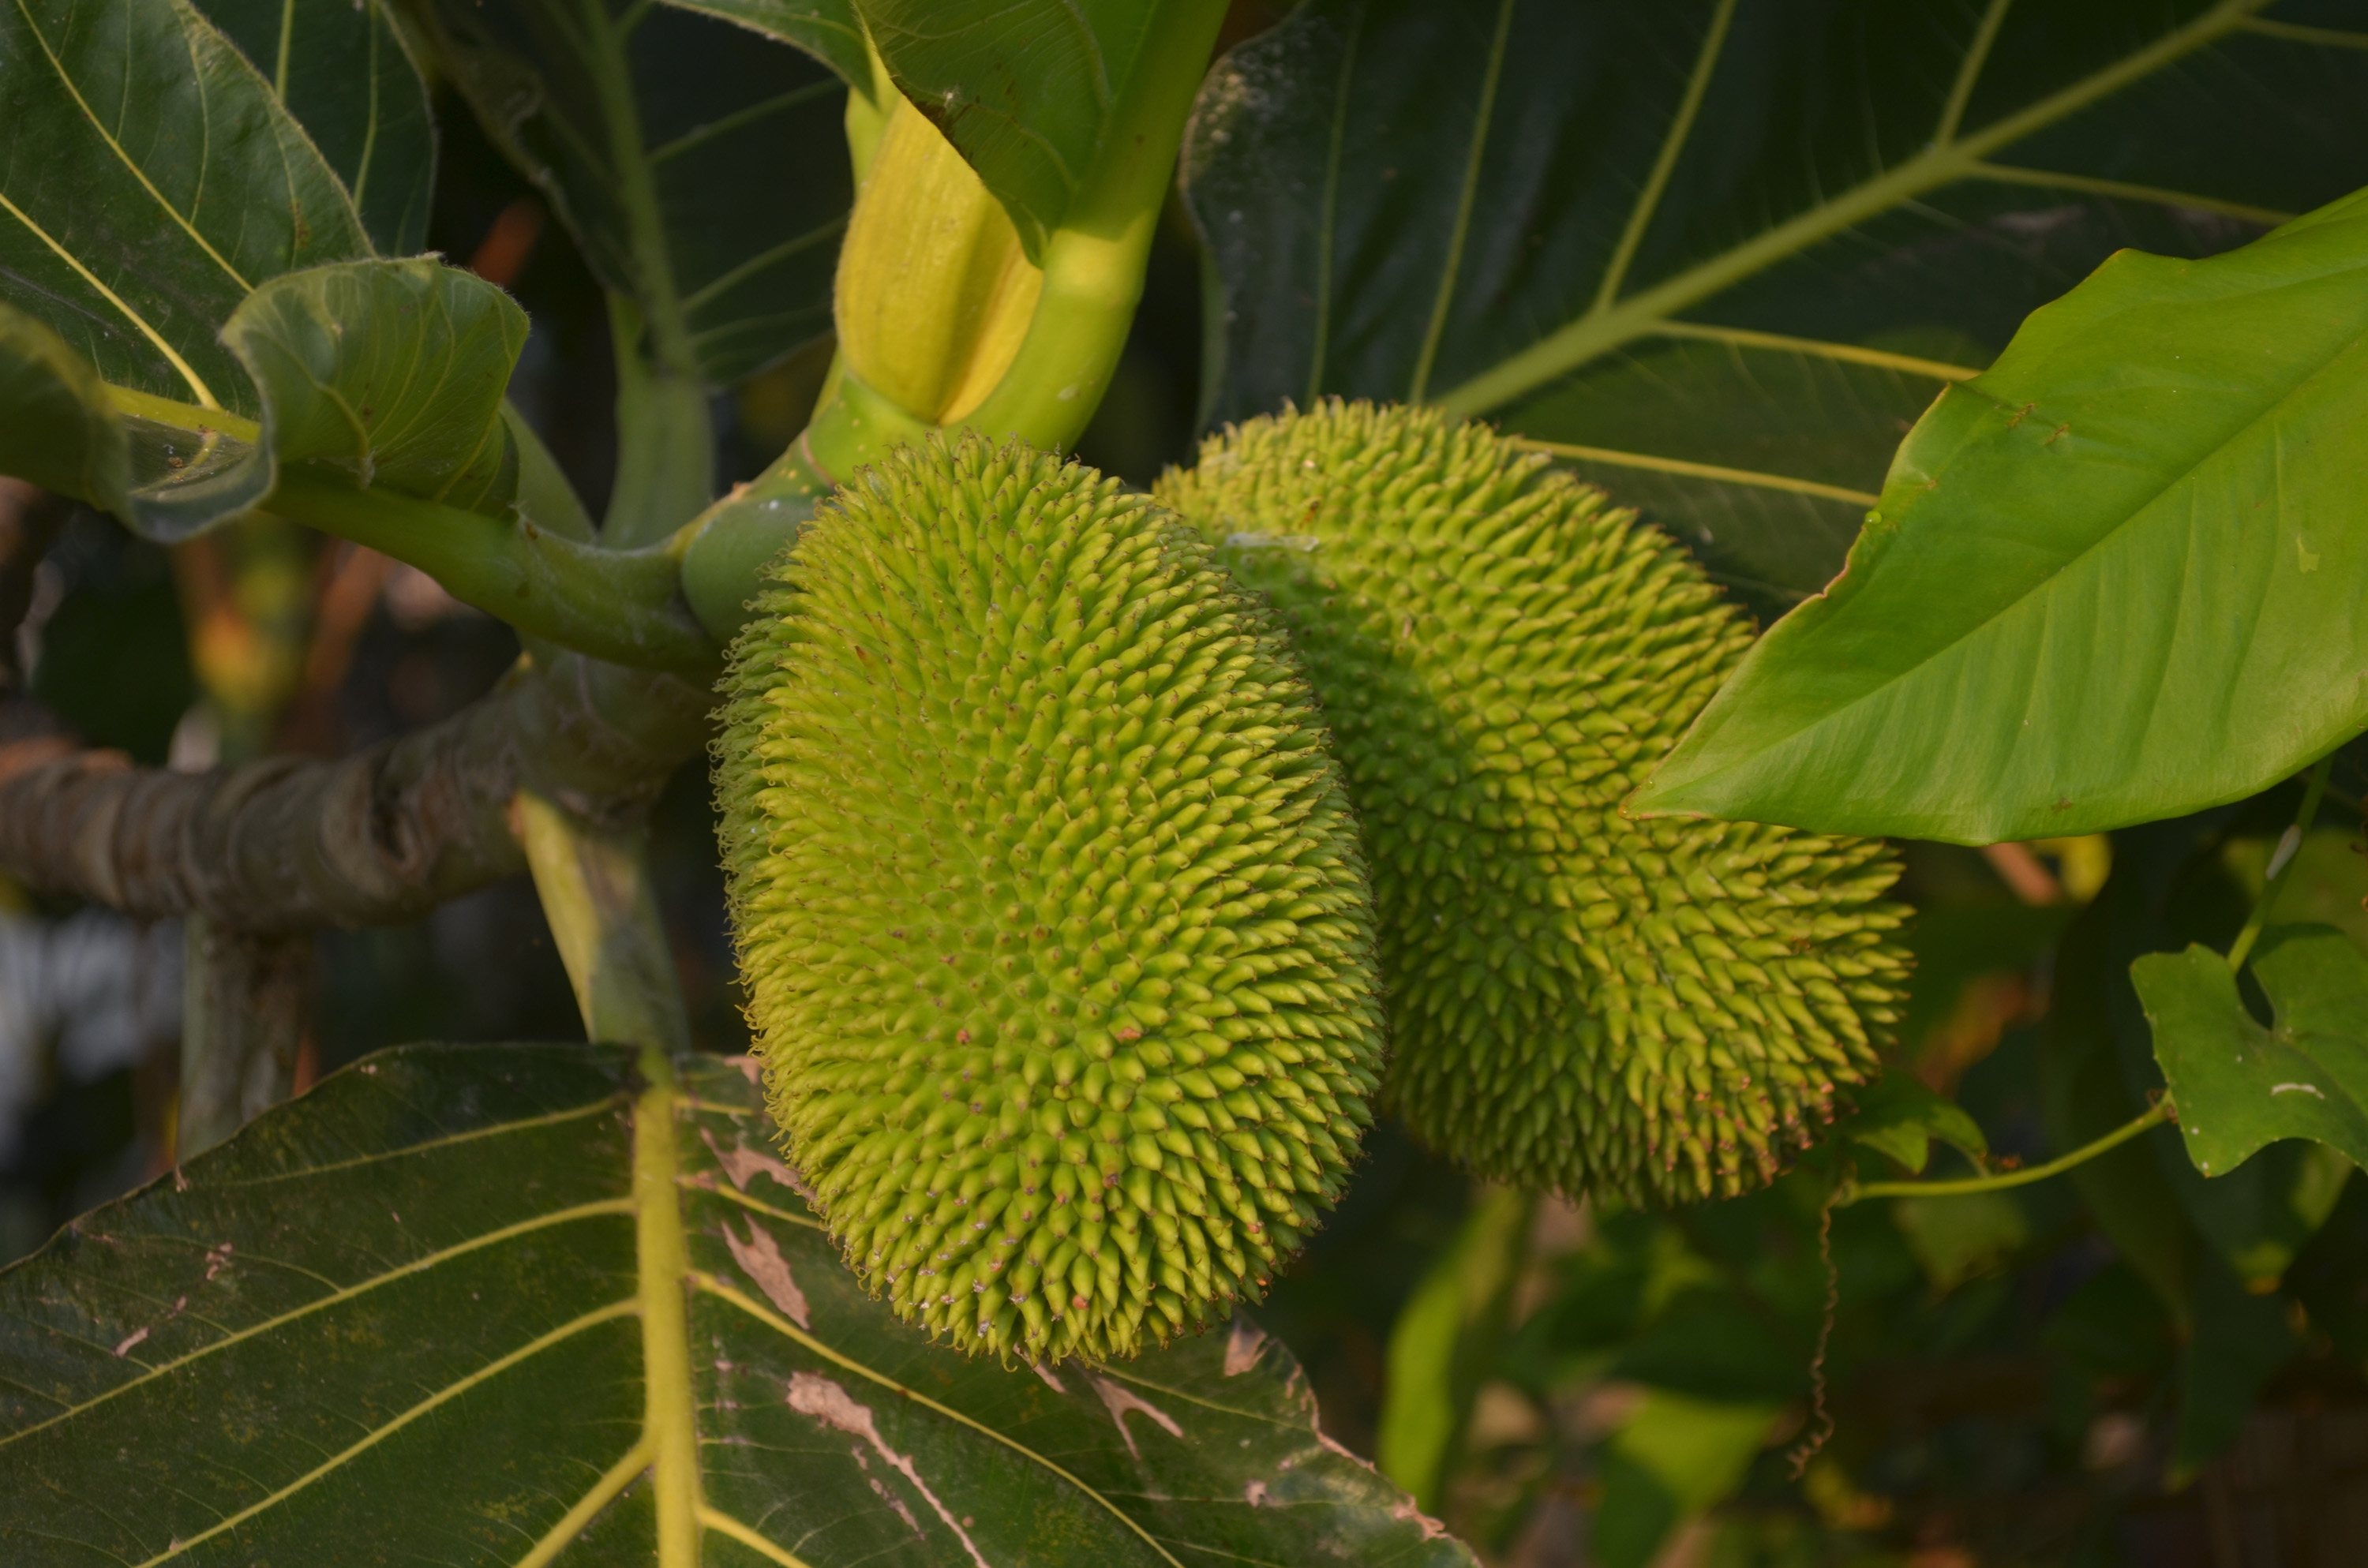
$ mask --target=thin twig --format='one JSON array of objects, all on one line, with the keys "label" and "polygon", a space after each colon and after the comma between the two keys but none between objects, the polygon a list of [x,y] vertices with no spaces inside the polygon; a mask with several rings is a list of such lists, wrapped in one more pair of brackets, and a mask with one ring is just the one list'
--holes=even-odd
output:
[{"label": "thin twig", "polygon": [[2130,1121],[2072,1152],[2043,1165],[1987,1176],[1944,1181],[1844,1182],[1838,1190],[1843,1207],[1870,1198],[1959,1196],[2009,1189],[2047,1179],[2095,1158],[2176,1116],[2176,1108],[2166,1095]]}]

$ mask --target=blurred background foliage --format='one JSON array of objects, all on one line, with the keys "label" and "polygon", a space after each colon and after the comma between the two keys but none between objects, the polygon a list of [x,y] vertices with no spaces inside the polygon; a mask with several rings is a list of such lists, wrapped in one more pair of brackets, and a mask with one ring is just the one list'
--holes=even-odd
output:
[{"label": "blurred background foliage", "polygon": [[[2163,1127],[2071,1177],[2001,1193],[1827,1205],[1846,1159],[1868,1178],[1906,1174],[1869,1148],[1838,1140],[1766,1193],[1663,1215],[1482,1190],[1386,1122],[1370,1141],[1354,1187],[1260,1313],[1301,1357],[1333,1438],[1383,1465],[1490,1562],[1509,1566],[2151,1564],[2202,1568],[2368,1562],[2368,1192],[2339,1157],[2286,1144],[2206,1185]],[[448,715],[487,687],[518,652],[510,631],[369,551],[266,528],[238,528],[169,552],[84,514],[46,564],[21,642],[36,691],[87,736],[150,763],[194,767],[273,747],[330,756]],[[1907,846],[1918,981],[1896,1069],[1964,1107],[2001,1161],[2036,1162],[2128,1119],[2157,1080],[2125,971],[2134,954],[2234,934],[2294,804],[2291,788],[2194,818],[2114,835],[1988,850]],[[179,940],[0,887],[0,1257],[22,1256],[67,1218],[170,1166]],[[532,892],[522,878],[452,903],[416,926],[323,936],[299,1085],[397,1041],[573,1038],[577,1016]],[[615,458],[614,379],[602,293],[578,252],[458,102],[439,102],[440,168],[428,244],[513,290],[535,324],[512,392],[598,513]],[[1126,357],[1078,456],[1138,485],[1191,453],[1202,393],[1202,257],[1181,202],[1170,203]],[[703,776],[685,769],[658,809],[655,847],[673,943],[703,1046],[728,1053],[744,1046]],[[2368,949],[2360,816],[2368,752],[2346,755],[2281,916],[2338,923]],[[719,399],[721,478],[750,478],[800,429],[829,358],[825,338]],[[1230,31],[1253,33],[1278,7],[1243,7]],[[1965,1174],[1962,1156],[1941,1150],[1930,1174]]]}]

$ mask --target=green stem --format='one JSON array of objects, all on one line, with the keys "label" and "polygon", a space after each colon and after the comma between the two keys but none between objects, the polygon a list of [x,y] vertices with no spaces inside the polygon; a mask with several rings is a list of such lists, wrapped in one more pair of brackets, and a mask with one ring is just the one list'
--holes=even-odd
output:
[{"label": "green stem", "polygon": [[2230,971],[2241,970],[2265,926],[2305,836],[2310,831],[2326,788],[2333,759],[2332,752],[2316,763],[2308,778],[2304,801],[2294,823],[2287,829],[2273,850],[2264,886],[2247,922],[2227,955]]},{"label": "green stem", "polygon": [[651,355],[644,357],[643,315],[632,301],[611,293],[609,309],[618,384],[616,413],[619,450],[614,483],[601,535],[612,547],[632,548],[662,540],[700,512],[712,498],[714,438],[708,396],[695,364],[687,363],[689,348],[670,346],[655,329],[647,335]]},{"label": "green stem", "polygon": [[683,592],[701,625],[719,642],[729,642],[746,619],[760,571],[787,546],[834,487],[896,446],[918,439],[934,427],[864,384],[840,359],[833,364],[834,392],[807,428],[758,478],[713,504],[689,527],[681,573]]},{"label": "green stem", "polygon": [[2099,1156],[2158,1125],[2173,1119],[2176,1113],[2173,1103],[2166,1096],[2130,1121],[2086,1145],[2046,1164],[1997,1176],[1946,1181],[1901,1181],[1846,1184],[1837,1204],[1843,1207],[1872,1197],[1942,1197],[1969,1195],[2008,1189],[2051,1178]]},{"label": "green stem", "polygon": [[1042,290],[1018,354],[997,386],[962,423],[994,437],[1015,437],[1039,448],[1059,449],[1072,446],[1090,419],[1120,358],[1141,296],[1148,255],[1169,187],[1185,125],[1227,7],[1223,0],[1167,0],[1143,42],[1135,75],[1104,135],[1101,150],[1071,207],[1044,245]]},{"label": "green stem", "polygon": [[602,659],[640,668],[703,674],[715,666],[717,648],[677,597],[683,540],[650,549],[621,551],[572,540],[524,518],[491,517],[381,489],[363,490],[302,471],[284,471],[265,507],[278,515],[381,551],[429,574],[453,596],[530,634]]},{"label": "green stem", "polygon": [[677,1121],[678,1104],[672,1058],[690,1046],[688,1017],[648,875],[644,831],[595,829],[533,792],[520,792],[514,803],[514,818],[543,907],[591,1039],[636,1046],[641,1086],[633,1108],[632,1186],[645,1403],[643,1442],[649,1451],[658,1568],[695,1568],[701,1552],[700,1458],[685,1291],[689,1262],[677,1185]]}]

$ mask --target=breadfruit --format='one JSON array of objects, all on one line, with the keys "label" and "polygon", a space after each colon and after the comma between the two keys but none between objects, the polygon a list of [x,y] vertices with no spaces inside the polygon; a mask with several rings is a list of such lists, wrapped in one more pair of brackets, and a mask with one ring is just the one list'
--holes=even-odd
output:
[{"label": "breadfruit", "polygon": [[1316,687],[1361,821],[1379,915],[1394,1057],[1382,1097],[1421,1138],[1492,1179],[1659,1204],[1732,1195],[1764,1183],[1832,1117],[1838,1089],[1867,1078],[1901,1008],[1907,960],[1895,937],[1906,912],[1883,899],[1897,870],[1884,845],[1739,823],[1624,819],[1618,805],[1671,747],[1747,648],[1750,626],[1668,537],[1487,430],[1432,412],[1333,403],[1230,428],[1206,442],[1197,469],[1166,474],[1155,494],[1201,529],[1242,580],[1270,597]]},{"label": "breadfruit", "polygon": [[1370,897],[1345,794],[1312,694],[1269,611],[1233,585],[1195,534],[1111,480],[1030,449],[965,437],[900,449],[835,494],[780,562],[730,658],[716,775],[730,901],[755,1042],[785,1150],[856,1274],[906,1318],[962,1349],[1031,1359],[1120,1358],[1227,1317],[1235,1299],[1255,1300],[1338,1196],[1370,1118],[1383,1059]]}]

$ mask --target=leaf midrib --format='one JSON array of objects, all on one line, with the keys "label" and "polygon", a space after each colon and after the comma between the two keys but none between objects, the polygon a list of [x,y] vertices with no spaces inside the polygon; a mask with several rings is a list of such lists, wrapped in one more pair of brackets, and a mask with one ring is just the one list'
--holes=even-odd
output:
[{"label": "leaf midrib", "polygon": [[1968,176],[1987,155],[2238,29],[2271,0],[2224,0],[2212,10],[2092,74],[1973,133],[1928,147],[1926,151],[1703,263],[1614,304],[1594,309],[1436,399],[1440,405],[1459,417],[1486,413],[1654,329],[1661,319],[1700,302],[1770,265],[1930,189]]}]

